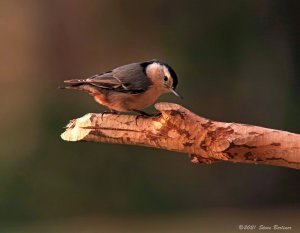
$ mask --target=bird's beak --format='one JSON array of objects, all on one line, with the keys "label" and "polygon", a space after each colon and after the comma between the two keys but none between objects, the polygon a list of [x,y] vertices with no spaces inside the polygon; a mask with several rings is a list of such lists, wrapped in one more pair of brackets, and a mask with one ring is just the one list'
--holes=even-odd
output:
[{"label": "bird's beak", "polygon": [[170,88],[170,90],[173,94],[182,99],[184,98],[176,91],[172,88]]}]

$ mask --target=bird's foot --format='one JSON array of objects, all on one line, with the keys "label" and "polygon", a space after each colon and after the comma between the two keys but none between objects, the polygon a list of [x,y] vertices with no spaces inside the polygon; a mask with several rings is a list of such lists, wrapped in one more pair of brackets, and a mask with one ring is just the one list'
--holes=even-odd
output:
[{"label": "bird's foot", "polygon": [[119,112],[111,109],[110,110],[106,110],[102,113],[101,114],[101,119],[103,122],[103,116],[106,114],[119,114]]},{"label": "bird's foot", "polygon": [[160,116],[161,114],[161,112],[157,112],[150,114],[146,112],[139,110],[134,109],[133,111],[139,113],[139,115],[136,115],[136,126],[137,124],[137,120],[141,117],[153,117]]},{"label": "bird's foot", "polygon": [[134,109],[133,111],[140,114],[137,116],[141,116],[139,117],[144,116],[148,116],[149,117],[153,115],[146,112],[139,110]]}]

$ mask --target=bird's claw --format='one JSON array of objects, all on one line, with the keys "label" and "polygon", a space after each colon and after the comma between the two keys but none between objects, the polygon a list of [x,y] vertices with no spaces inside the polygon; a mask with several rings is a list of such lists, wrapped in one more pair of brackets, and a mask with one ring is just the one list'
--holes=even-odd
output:
[{"label": "bird's claw", "polygon": [[114,110],[107,110],[102,113],[101,114],[101,119],[103,122],[103,116],[106,114],[118,114],[120,113]]}]

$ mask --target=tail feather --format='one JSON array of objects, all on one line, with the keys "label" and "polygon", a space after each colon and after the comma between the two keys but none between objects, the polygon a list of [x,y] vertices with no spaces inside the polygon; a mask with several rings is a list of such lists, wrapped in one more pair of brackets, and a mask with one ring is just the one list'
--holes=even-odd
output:
[{"label": "tail feather", "polygon": [[86,80],[84,79],[73,79],[69,80],[64,80],[64,83],[70,83],[77,84],[81,83],[82,84],[86,83]]},{"label": "tail feather", "polygon": [[57,88],[62,89],[80,89],[82,88],[78,88],[81,86],[85,84],[86,84],[86,80],[84,79],[73,79],[69,80],[64,80],[65,85],[60,86]]},{"label": "tail feather", "polygon": [[65,85],[57,87],[60,89],[71,89],[76,90],[85,91],[92,95],[94,95],[98,93],[99,92],[95,87],[96,85],[86,82],[86,80],[82,79],[75,79],[71,80],[66,80],[64,81]]},{"label": "tail feather", "polygon": [[77,88],[79,87],[85,84],[86,83],[80,82],[75,82],[80,80],[67,80],[63,82],[66,84],[58,87],[60,89],[79,89],[81,88]]}]

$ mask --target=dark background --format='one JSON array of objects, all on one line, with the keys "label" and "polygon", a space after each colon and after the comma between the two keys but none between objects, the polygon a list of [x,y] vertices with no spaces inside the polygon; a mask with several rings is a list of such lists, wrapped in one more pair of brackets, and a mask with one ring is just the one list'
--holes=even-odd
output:
[{"label": "dark background", "polygon": [[281,0],[249,1],[127,1],[115,0],[96,1],[64,0],[48,1],[32,0],[26,1],[0,0],[0,72],[1,76],[0,193],[0,232],[201,232],[230,232],[237,231],[240,224],[273,226],[278,225],[291,226],[294,231],[299,230],[300,208],[300,174],[297,170],[269,166],[222,163],[213,165],[192,165],[187,155],[148,148],[119,145],[88,143],[68,143],[61,140],[60,136],[69,120],[91,112],[105,111],[85,93],[57,89],[64,79],[88,77],[124,64],[156,58],[168,62],[176,71],[179,77],[178,91],[184,96],[183,102],[172,95],[165,95],[159,100],[180,103],[199,115],[216,120],[251,124],[300,133],[299,24],[299,1]]}]

